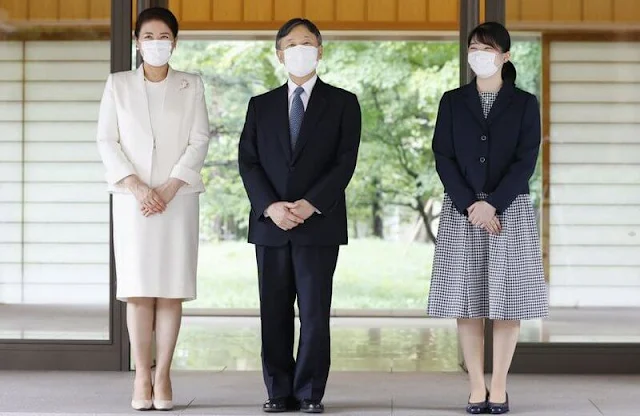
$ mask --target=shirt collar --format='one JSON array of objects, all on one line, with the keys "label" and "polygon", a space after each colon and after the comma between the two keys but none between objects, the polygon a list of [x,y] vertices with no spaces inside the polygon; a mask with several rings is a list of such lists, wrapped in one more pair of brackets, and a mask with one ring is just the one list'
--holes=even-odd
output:
[{"label": "shirt collar", "polygon": [[[318,78],[317,74],[314,75],[314,76],[302,85],[303,88],[308,97],[310,97],[312,91],[316,83]],[[298,85],[295,83],[289,78],[288,81],[288,96],[291,97],[294,93]]]}]

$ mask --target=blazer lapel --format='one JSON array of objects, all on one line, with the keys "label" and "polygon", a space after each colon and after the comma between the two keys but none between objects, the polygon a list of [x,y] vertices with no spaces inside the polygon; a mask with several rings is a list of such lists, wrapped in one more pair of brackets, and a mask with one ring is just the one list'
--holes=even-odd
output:
[{"label": "blazer lapel", "polygon": [[143,65],[140,65],[136,71],[136,83],[135,90],[132,96],[133,99],[138,101],[134,107],[134,110],[138,110],[140,118],[139,119],[144,130],[152,137],[153,133],[151,125],[149,110],[149,106],[146,89]]},{"label": "blazer lapel", "polygon": [[514,86],[510,84],[503,84],[503,85],[497,96],[495,101],[491,108],[486,121],[490,124],[498,118],[501,114],[509,105],[513,97],[515,90]]},{"label": "blazer lapel", "polygon": [[[177,94],[181,94],[180,85],[181,79],[179,75],[170,67],[168,71],[162,106],[163,113],[158,130],[158,135],[176,135],[180,126],[180,118],[185,115],[185,110],[190,107],[184,98]],[[190,87],[195,88],[195,85]]]},{"label": "blazer lapel", "polygon": [[281,85],[276,92],[276,101],[273,110],[275,114],[273,118],[276,124],[276,132],[287,161],[291,161],[291,146],[289,122],[289,117],[288,88],[287,84]]},{"label": "blazer lapel", "polygon": [[293,154],[293,162],[295,162],[300,156],[305,146],[322,116],[326,107],[327,102],[326,97],[326,85],[318,78],[312,92],[304,117],[297,142]]},{"label": "blazer lapel", "polygon": [[465,103],[469,109],[480,125],[484,127],[487,122],[482,111],[482,106],[477,88],[475,79],[471,82],[462,88],[464,88]]}]

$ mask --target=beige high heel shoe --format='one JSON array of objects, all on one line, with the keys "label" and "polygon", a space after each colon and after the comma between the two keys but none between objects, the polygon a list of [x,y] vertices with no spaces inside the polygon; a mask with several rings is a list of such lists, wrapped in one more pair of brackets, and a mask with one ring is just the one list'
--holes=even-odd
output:
[{"label": "beige high heel shoe", "polygon": [[[153,406],[153,401],[151,400],[140,400],[132,399],[131,402],[131,406],[134,410],[141,411],[151,410]],[[153,397],[153,387],[152,389],[152,399]]]},{"label": "beige high heel shoe", "polygon": [[150,410],[153,406],[153,401],[151,400],[132,400],[131,402],[131,406],[134,410],[141,411],[145,411]]},{"label": "beige high heel shoe", "polygon": [[172,400],[160,400],[155,398],[155,392],[153,392],[153,408],[156,410],[163,411],[167,411],[172,410],[174,406]]},{"label": "beige high heel shoe", "polygon": [[172,400],[158,400],[154,398],[153,401],[153,406],[155,410],[163,411],[167,411],[172,410],[174,406]]}]

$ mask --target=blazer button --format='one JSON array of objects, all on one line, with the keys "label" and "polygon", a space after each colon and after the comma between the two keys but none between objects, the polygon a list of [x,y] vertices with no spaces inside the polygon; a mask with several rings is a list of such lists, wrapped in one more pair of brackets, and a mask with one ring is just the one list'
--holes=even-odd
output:
[{"label": "blazer button", "polygon": [[487,136],[485,135],[483,135],[479,138],[483,141],[486,141],[487,140]]},{"label": "blazer button", "polygon": [[484,163],[486,161],[485,157],[480,157],[479,161],[482,163]]}]

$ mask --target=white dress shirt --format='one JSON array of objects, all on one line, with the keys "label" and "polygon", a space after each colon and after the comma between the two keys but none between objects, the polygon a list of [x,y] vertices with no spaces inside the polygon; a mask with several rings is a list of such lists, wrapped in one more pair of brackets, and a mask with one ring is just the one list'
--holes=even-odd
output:
[{"label": "white dress shirt", "polygon": [[[310,97],[310,96],[318,78],[317,73],[309,80],[300,86],[305,90],[300,96],[303,103],[304,109],[306,111]],[[298,85],[290,79],[288,81],[288,92],[289,114],[290,114],[295,91],[298,87]]]}]

